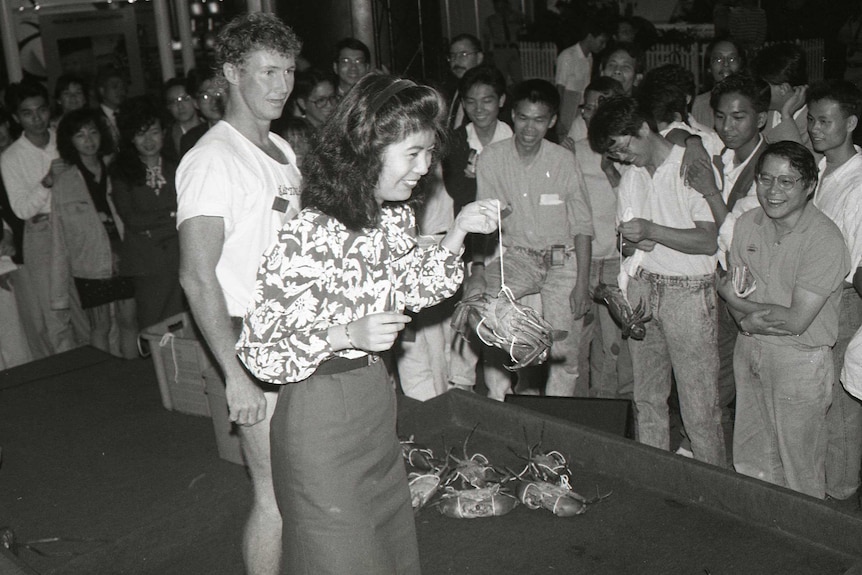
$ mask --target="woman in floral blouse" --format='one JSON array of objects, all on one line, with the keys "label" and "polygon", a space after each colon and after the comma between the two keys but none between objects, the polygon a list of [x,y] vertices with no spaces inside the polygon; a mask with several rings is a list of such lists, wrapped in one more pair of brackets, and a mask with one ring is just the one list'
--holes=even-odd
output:
[{"label": "woman in floral blouse", "polygon": [[417,311],[454,294],[463,278],[460,250],[466,233],[489,233],[496,228],[496,201],[479,202],[465,206],[441,243],[422,248],[417,244],[415,215],[409,201],[419,195],[420,179],[429,171],[445,122],[445,103],[434,89],[384,75],[369,75],[358,82],[339,104],[306,162],[302,198],[305,209],[281,230],[276,243],[267,251],[259,271],[254,298],[237,346],[241,360],[261,380],[283,385],[271,426],[273,477],[279,506],[283,514],[286,572],[292,574],[419,573],[418,549],[409,492],[395,429],[395,397],[380,353],[388,351],[409,319],[403,310]]}]

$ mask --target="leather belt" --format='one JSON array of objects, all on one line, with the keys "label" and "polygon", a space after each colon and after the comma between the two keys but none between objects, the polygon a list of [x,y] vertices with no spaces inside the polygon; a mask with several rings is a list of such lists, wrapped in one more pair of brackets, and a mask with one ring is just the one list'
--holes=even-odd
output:
[{"label": "leather belt", "polygon": [[320,364],[313,375],[331,375],[345,372],[367,367],[376,363],[380,360],[380,356],[373,354],[369,354],[358,358],[351,359],[340,357],[334,357]]}]

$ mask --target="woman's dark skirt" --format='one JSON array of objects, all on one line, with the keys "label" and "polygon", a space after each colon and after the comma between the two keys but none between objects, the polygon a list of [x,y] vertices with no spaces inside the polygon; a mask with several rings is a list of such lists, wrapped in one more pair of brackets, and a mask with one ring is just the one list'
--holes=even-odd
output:
[{"label": "woman's dark skirt", "polygon": [[396,430],[395,396],[383,361],[379,360],[369,366],[333,375],[314,375],[305,381],[282,386],[271,426],[272,466],[276,495],[283,519],[284,572],[290,575],[334,575],[357,574],[380,575],[414,575],[420,572],[414,518]]}]

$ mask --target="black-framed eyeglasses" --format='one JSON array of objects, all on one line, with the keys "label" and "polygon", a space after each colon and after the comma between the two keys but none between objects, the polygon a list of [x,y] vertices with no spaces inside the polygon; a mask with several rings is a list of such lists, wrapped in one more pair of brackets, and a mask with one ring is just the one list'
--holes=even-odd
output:
[{"label": "black-framed eyeglasses", "polygon": [[634,136],[629,134],[628,139],[625,143],[618,142],[613,145],[607,149],[607,153],[609,156],[618,158],[623,156],[629,153],[631,144]]},{"label": "black-framed eyeglasses", "polygon": [[461,51],[457,52],[450,52],[447,56],[447,61],[450,62],[456,61],[478,53],[478,51]]},{"label": "black-framed eyeglasses", "polygon": [[192,98],[189,94],[184,94],[167,100],[167,105],[170,106],[188,102],[190,102]]},{"label": "black-framed eyeglasses", "polygon": [[308,102],[312,104],[316,107],[320,108],[335,104],[337,99],[335,95],[324,96],[316,99],[309,99]]},{"label": "black-framed eyeglasses", "polygon": [[801,176],[797,178],[787,175],[773,176],[769,174],[764,174],[762,173],[757,175],[756,179],[758,184],[766,188],[770,188],[774,185],[780,190],[786,192],[792,190],[797,183],[803,179]]},{"label": "black-framed eyeglasses", "polygon": [[740,62],[740,56],[729,55],[727,56],[717,56],[712,58],[711,61],[712,64],[721,65],[725,64],[729,65],[733,65]]},{"label": "black-framed eyeglasses", "polygon": [[365,65],[366,61],[364,57],[356,58],[348,58],[338,58],[337,61],[339,65],[350,66],[351,64],[359,66]]},{"label": "black-framed eyeglasses", "polygon": [[199,98],[205,101],[217,101],[223,98],[223,92],[207,92],[200,94]]}]

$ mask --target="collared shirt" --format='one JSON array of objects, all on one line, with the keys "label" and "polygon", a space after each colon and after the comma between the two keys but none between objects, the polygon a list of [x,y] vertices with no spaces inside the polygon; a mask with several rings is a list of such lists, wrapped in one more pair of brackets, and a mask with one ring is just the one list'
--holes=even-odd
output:
[{"label": "collared shirt", "polygon": [[[719,231],[718,243],[720,252],[719,257],[722,267],[727,269],[726,255],[730,249],[732,241],[735,224],[739,217],[744,213],[760,206],[756,193],[756,182],[753,182],[746,195],[736,201],[732,209],[727,215]],[[747,158],[738,165],[734,165],[736,150],[726,149],[721,156],[723,167],[723,180],[722,199],[726,205],[733,188],[742,172],[751,161],[760,147],[767,145],[762,135],[758,135],[758,144]]]},{"label": "collared shirt", "polygon": [[328,327],[350,322],[371,314],[408,309],[415,312],[453,295],[463,280],[463,265],[460,256],[437,244],[425,246],[417,242],[415,217],[412,208],[402,204],[382,207],[381,222],[377,227],[359,233],[350,231],[338,221],[314,209],[306,209],[282,228],[274,245],[266,251],[258,273],[253,299],[237,347],[239,357],[255,376],[264,381],[281,384],[301,381],[311,376],[321,363],[336,356],[351,358],[361,357],[367,353],[356,349],[334,352],[327,341]]},{"label": "collared shirt", "polygon": [[575,142],[575,154],[576,162],[584,178],[585,186],[591,209],[593,224],[592,259],[618,258],[619,254],[616,247],[617,239],[616,228],[617,190],[612,187],[601,167],[602,155],[595,152],[591,149],[588,140],[584,139]]},{"label": "collared shirt", "polygon": [[[705,199],[699,193],[685,185],[679,171],[685,149],[674,145],[668,156],[651,177],[647,168],[632,166],[623,174],[619,187],[617,215],[619,221],[627,221],[633,218],[642,218],[667,227],[679,229],[691,229],[697,221],[711,222],[715,220]],[[661,275],[686,277],[706,275],[715,272],[716,255],[686,254],[657,243],[653,250],[647,252],[639,250],[631,257],[646,271]]]},{"label": "collared shirt", "polygon": [[504,141],[486,146],[477,163],[477,199],[499,199],[503,206],[511,206],[512,212],[502,223],[502,242],[506,247],[516,246],[543,251],[553,245],[573,246],[575,235],[593,236],[591,213],[581,175],[569,150],[545,140],[540,143],[540,149],[528,166],[524,164],[515,148],[514,137]]},{"label": "collared shirt", "polygon": [[42,186],[42,181],[51,169],[52,162],[59,157],[56,146],[56,136],[54,130],[49,129],[49,143],[43,148],[36,146],[23,134],[0,155],[0,170],[9,198],[12,210],[20,219],[26,220],[40,214],[51,213],[51,190]]},{"label": "collared shirt", "polygon": [[773,345],[800,347],[832,346],[837,339],[839,306],[843,279],[850,266],[850,258],[840,231],[832,221],[814,206],[808,203],[799,220],[790,232],[780,237],[774,223],[760,207],[742,215],[736,223],[731,252],[731,258],[734,266],[746,265],[757,283],[756,288],[748,298],[751,302],[772,304],[788,307],[792,304],[794,287],[798,287],[829,299],[806,330],[798,336],[777,336],[756,334],[752,336]]},{"label": "collared shirt", "polygon": [[851,268],[844,280],[852,284],[853,277],[862,260],[862,154],[857,147],[857,153],[843,164],[828,174],[824,175],[827,166],[825,156],[819,163],[820,179],[812,202],[839,227],[844,238],[850,253]]}]

